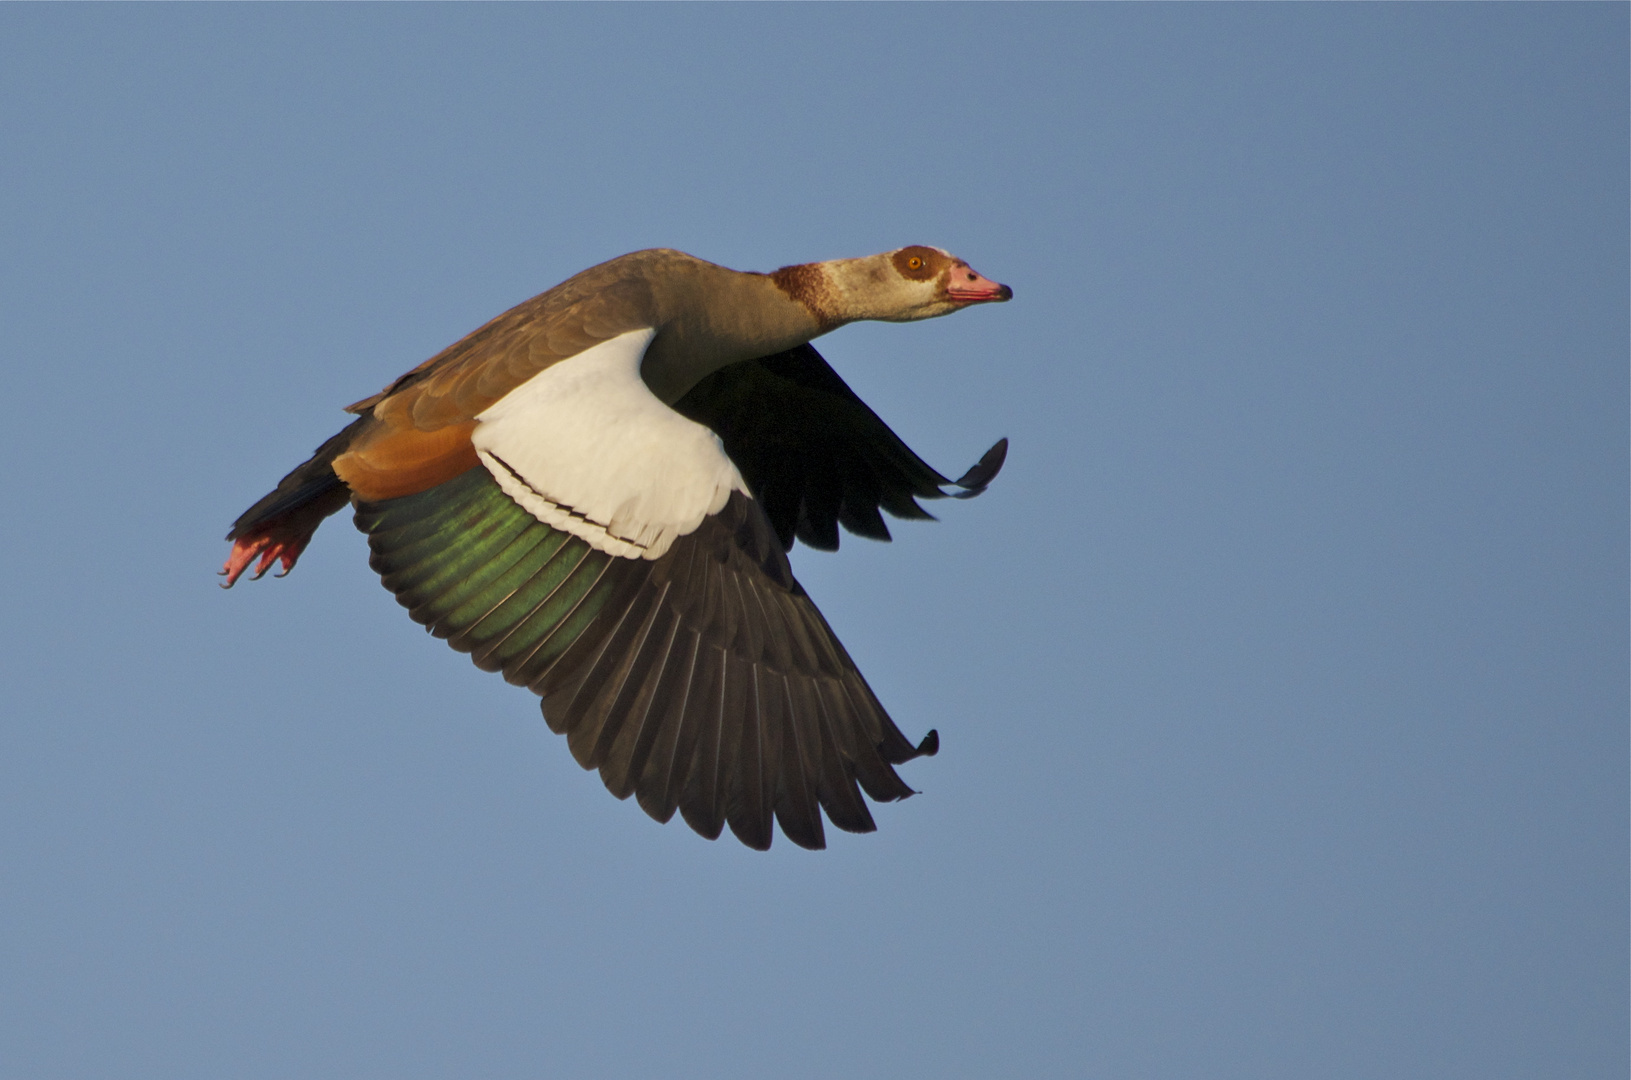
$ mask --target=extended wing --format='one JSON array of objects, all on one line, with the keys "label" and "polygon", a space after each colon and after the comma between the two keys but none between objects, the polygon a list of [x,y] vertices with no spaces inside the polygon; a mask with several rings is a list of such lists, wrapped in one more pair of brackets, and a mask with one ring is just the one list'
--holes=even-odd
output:
[{"label": "extended wing", "polygon": [[770,847],[773,819],[801,847],[824,847],[821,809],[841,829],[862,833],[875,827],[860,790],[881,801],[912,794],[891,766],[938,748],[934,732],[915,747],[897,729],[792,573],[758,505],[739,492],[655,560],[614,556],[579,536],[544,524],[501,490],[486,468],[478,467],[427,492],[357,507],[356,523],[369,537],[372,565],[415,620],[487,669],[540,694],[545,718],[585,768],[598,768],[607,787],[621,799],[633,794],[649,815],[666,822],[677,810],[697,832],[716,838],[725,824],[749,847]]}]

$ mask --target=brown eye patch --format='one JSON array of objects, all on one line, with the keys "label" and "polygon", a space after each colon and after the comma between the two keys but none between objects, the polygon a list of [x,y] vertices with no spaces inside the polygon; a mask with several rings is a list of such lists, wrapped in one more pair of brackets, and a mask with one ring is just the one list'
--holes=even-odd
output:
[{"label": "brown eye patch", "polygon": [[893,265],[902,276],[910,280],[927,281],[935,278],[949,265],[949,261],[945,255],[936,249],[924,246],[911,246],[895,252],[892,257]]}]

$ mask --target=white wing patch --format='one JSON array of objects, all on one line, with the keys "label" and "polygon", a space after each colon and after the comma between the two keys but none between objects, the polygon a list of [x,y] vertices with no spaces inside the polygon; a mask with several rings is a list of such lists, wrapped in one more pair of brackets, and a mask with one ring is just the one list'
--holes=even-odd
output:
[{"label": "white wing patch", "polygon": [[678,414],[653,395],[639,376],[640,361],[656,332],[650,328],[627,332],[547,368],[480,413],[471,439],[481,460],[506,494],[543,523],[579,536],[598,549],[621,557],[655,559],[666,553],[675,539],[696,529],[707,516],[722,510],[732,490],[748,490],[714,432]]}]

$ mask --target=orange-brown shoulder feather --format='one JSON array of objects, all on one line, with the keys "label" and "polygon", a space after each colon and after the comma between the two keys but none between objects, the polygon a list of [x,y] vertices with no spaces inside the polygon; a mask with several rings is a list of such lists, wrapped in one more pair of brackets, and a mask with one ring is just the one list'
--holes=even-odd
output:
[{"label": "orange-brown shoulder feather", "polygon": [[374,501],[419,492],[451,479],[478,463],[470,438],[477,415],[547,367],[627,331],[655,324],[650,285],[625,256],[584,272],[501,315],[396,380],[382,392],[348,407],[348,411],[370,416],[372,422],[333,463],[333,469],[359,499]]}]

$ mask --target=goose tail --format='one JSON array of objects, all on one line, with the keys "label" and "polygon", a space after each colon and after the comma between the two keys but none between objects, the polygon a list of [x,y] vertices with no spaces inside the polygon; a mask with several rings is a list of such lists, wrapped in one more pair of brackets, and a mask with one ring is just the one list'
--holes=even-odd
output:
[{"label": "goose tail", "polygon": [[351,493],[333,470],[333,461],[349,447],[369,418],[360,418],[321,445],[311,458],[287,474],[275,488],[238,517],[225,538],[234,544],[220,574],[227,579],[221,586],[229,589],[253,565],[252,580],[262,577],[275,563],[282,563],[282,576],[290,571],[322,521],[347,505]]}]

